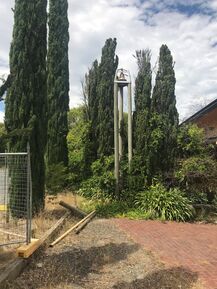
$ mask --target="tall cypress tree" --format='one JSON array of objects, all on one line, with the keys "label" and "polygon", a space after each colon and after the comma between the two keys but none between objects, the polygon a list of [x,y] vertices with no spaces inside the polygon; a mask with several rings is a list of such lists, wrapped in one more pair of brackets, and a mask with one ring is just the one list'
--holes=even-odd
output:
[{"label": "tall cypress tree", "polygon": [[47,82],[48,86],[48,130],[47,153],[47,159],[48,167],[54,164],[63,163],[66,167],[68,163],[67,135],[68,133],[68,126],[67,115],[69,108],[69,69],[68,52],[69,34],[68,30],[69,26],[67,11],[68,12],[68,0],[50,0],[49,5],[49,30],[48,53],[47,62],[48,78]]},{"label": "tall cypress tree", "polygon": [[101,61],[98,68],[98,73],[97,96],[99,101],[98,110],[98,124],[97,135],[99,145],[98,148],[98,156],[109,155],[113,154],[114,142],[114,115],[113,111],[114,101],[114,79],[116,70],[118,66],[118,58],[115,54],[117,42],[116,39],[108,38],[102,50],[102,54]]},{"label": "tall cypress tree", "polygon": [[95,60],[90,70],[89,69],[88,80],[88,107],[90,126],[90,135],[92,150],[92,156],[93,160],[96,160],[97,156],[98,142],[98,137],[97,133],[98,125],[98,115],[99,99],[97,94],[98,76],[98,62],[99,61]]},{"label": "tall cypress tree", "polygon": [[43,207],[44,203],[44,183],[45,179],[44,172],[44,154],[46,142],[46,119],[45,115],[46,111],[46,54],[47,45],[46,41],[47,35],[47,11],[46,13],[47,4],[47,0],[16,0],[15,3],[13,36],[10,53],[10,69],[11,81],[6,98],[5,126],[7,131],[11,137],[10,140],[10,150],[15,152],[26,151],[27,141],[30,143],[31,155],[32,178],[33,192],[33,208],[37,211]]},{"label": "tall cypress tree", "polygon": [[134,140],[135,144],[134,145],[137,156],[140,156],[143,165],[146,165],[147,157],[148,153],[149,123],[150,112],[151,100],[152,78],[151,63],[151,53],[149,49],[144,50],[136,51],[136,56],[138,67],[138,73],[135,82],[135,102],[134,125]]},{"label": "tall cypress tree", "polygon": [[175,76],[173,59],[170,51],[166,45],[162,45],[160,49],[159,63],[158,70],[156,77],[155,86],[153,92],[152,100],[151,109],[152,116],[150,122],[150,138],[149,147],[150,155],[149,153],[151,167],[150,168],[150,172],[152,176],[158,173],[165,173],[169,171],[174,165],[176,150],[176,141],[178,122],[178,113],[176,107],[175,85],[176,81]]}]

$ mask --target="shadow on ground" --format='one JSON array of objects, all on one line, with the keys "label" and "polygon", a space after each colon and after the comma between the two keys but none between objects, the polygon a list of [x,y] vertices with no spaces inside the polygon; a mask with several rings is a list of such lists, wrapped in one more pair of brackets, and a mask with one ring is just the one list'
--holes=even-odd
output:
[{"label": "shadow on ground", "polygon": [[97,274],[101,274],[100,271],[104,265],[113,264],[122,260],[127,259],[128,255],[138,250],[141,246],[134,244],[121,243],[119,244],[110,243],[104,246],[87,248],[86,250],[72,247],[66,247],[63,252],[57,253],[53,253],[45,258],[39,257],[25,270],[23,274],[12,283],[8,284],[7,288],[20,289],[36,289],[43,288],[49,284],[49,288],[55,288],[62,284],[79,284],[83,283],[88,274],[92,273]]},{"label": "shadow on ground", "polygon": [[143,279],[136,279],[129,283],[125,282],[121,282],[113,286],[112,289],[168,289],[191,289],[198,280],[198,274],[188,270],[182,267],[174,267],[176,268],[164,269],[158,270],[146,275]]},{"label": "shadow on ground", "polygon": [[15,250],[11,250],[5,251],[0,247],[0,273],[2,273],[10,262],[16,257],[16,255]]},{"label": "shadow on ground", "polygon": [[47,210],[43,213],[44,217],[52,219],[56,219],[59,220],[62,216],[63,218],[64,211],[65,213],[64,209],[60,208],[56,208],[52,210]]}]

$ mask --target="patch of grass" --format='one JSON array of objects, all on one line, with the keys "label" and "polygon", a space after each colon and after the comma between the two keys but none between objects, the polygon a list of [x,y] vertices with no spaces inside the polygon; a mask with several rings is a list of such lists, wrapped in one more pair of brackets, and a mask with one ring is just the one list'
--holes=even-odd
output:
[{"label": "patch of grass", "polygon": [[83,201],[81,204],[80,208],[86,212],[88,213],[91,211],[96,210],[97,212],[97,216],[105,218],[113,218],[111,217],[118,218],[123,218],[125,217],[131,219],[148,219],[150,218],[150,214],[143,211],[139,209],[133,208],[126,202],[122,201],[103,201],[89,200],[83,199]]},{"label": "patch of grass", "polygon": [[81,201],[79,196],[77,196],[71,192],[67,191],[55,195],[47,195],[45,199],[45,209],[33,217],[32,221],[33,233],[33,237],[38,238],[39,238],[59,220],[64,214],[66,210],[58,204],[61,200],[67,203],[76,207],[78,206],[78,205]]},{"label": "patch of grass", "polygon": [[68,191],[64,191],[56,195],[48,195],[46,196],[45,205],[45,210],[51,211],[61,207],[59,206],[59,202],[62,201],[63,201],[70,204],[74,206],[77,206],[80,201],[80,197],[75,194],[72,192]]},{"label": "patch of grass", "polygon": [[106,202],[96,205],[97,215],[101,217],[107,217],[105,218],[112,217],[117,217],[127,213],[129,210],[128,204],[126,202],[114,201],[109,201],[111,202]]},{"label": "patch of grass", "polygon": [[101,201],[94,200],[90,200],[83,198],[85,197],[80,197],[80,199],[78,203],[78,207],[83,211],[87,213],[89,213],[95,210],[96,210],[97,206],[102,203],[101,202]]},{"label": "patch of grass", "polygon": [[154,219],[152,218],[153,214],[149,212],[151,211],[145,212],[139,209],[130,209],[129,211],[121,215],[120,216],[120,217],[124,217],[134,220],[143,220]]},{"label": "patch of grass", "polygon": [[32,228],[33,226],[32,237],[35,238],[40,238],[47,230],[51,228],[54,224],[56,220],[51,214],[50,212],[46,211],[42,212],[41,212],[35,216],[34,217],[32,220]]}]

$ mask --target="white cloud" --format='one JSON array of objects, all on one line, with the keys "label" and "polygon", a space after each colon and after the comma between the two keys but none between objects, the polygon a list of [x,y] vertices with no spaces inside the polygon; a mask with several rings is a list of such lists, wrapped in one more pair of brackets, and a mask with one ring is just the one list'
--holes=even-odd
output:
[{"label": "white cloud", "polygon": [[0,75],[6,73],[8,73],[8,68],[7,68],[9,61],[9,52],[10,44],[12,36],[13,20],[13,13],[11,9],[12,8],[14,7],[14,0],[10,0],[4,1],[5,0],[0,0],[0,17],[1,21],[0,30],[1,39],[0,48]]},{"label": "white cloud", "polygon": [[[188,113],[188,108],[204,99],[209,101],[217,97],[216,90],[217,92],[217,38],[216,34],[217,28],[217,21],[215,16],[204,13],[189,15],[171,9],[167,6],[175,2],[171,0],[156,1],[152,0],[146,1],[142,4],[139,0],[91,0],[85,1],[69,0],[70,40],[70,106],[77,106],[81,101],[81,87],[80,82],[88,68],[95,59],[100,57],[102,47],[107,37],[117,37],[118,42],[117,53],[120,59],[120,65],[130,70],[132,75],[136,76],[136,65],[135,60],[132,55],[136,49],[142,49],[148,47],[152,50],[152,61],[154,66],[157,59],[160,47],[163,43],[167,44],[171,51],[174,58],[177,83],[176,87],[177,103],[181,118]],[[8,55],[11,37],[13,14],[10,8],[13,7],[14,0],[0,0],[0,16],[2,25],[0,27],[1,40],[0,45],[0,74],[7,72],[7,68],[4,64],[8,64]],[[209,8],[214,9],[213,12],[217,11],[217,0],[211,0],[203,1],[201,0],[192,0],[187,1],[188,5],[199,4],[205,9]],[[148,8],[157,3],[158,12],[154,12]],[[177,0],[175,3],[183,4],[183,1]]]},{"label": "white cloud", "polygon": [[[202,98],[209,101],[217,97],[216,93],[217,87],[217,47],[212,47],[217,41],[216,33],[217,27],[217,21],[210,16],[205,14],[197,14],[190,17],[181,13],[164,10],[156,14],[149,15],[149,23],[151,26],[138,19],[146,18],[145,9],[149,7],[148,2],[145,2],[145,6],[133,6],[137,1],[129,1],[124,3],[132,6],[125,7],[114,7],[115,4],[123,4],[123,1],[102,1],[98,0],[78,3],[78,1],[70,1],[71,8],[76,6],[77,16],[73,18],[74,13],[70,15],[71,26],[70,31],[72,48],[71,46],[71,82],[73,82],[75,88],[78,84],[76,77],[81,78],[94,59],[100,55],[100,49],[107,37],[117,37],[118,41],[117,52],[120,58],[120,65],[130,69],[133,75],[137,74],[135,61],[132,56],[135,50],[148,47],[152,49],[152,56],[153,66],[157,59],[160,45],[164,43],[168,44],[174,58],[177,83],[176,87],[177,103],[181,118],[189,112],[189,107],[200,102]],[[73,66],[75,71],[76,67],[80,67],[79,75],[74,73]],[[79,99],[78,88],[74,94],[75,99]],[[197,3],[202,4],[202,1],[191,1],[191,5]],[[162,10],[169,1],[164,1]],[[203,2],[203,5],[208,4]]]},{"label": "white cloud", "polygon": [[0,110],[0,123],[3,123],[4,121],[4,112],[1,112]]}]

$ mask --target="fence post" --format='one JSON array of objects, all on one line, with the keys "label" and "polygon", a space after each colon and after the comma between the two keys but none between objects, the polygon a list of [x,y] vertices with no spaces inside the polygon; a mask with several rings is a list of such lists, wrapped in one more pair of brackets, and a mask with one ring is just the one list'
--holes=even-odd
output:
[{"label": "fence post", "polygon": [[31,243],[31,234],[32,226],[31,228],[32,212],[32,188],[31,171],[31,161],[30,150],[30,146],[28,142],[27,147],[27,227],[26,234],[27,241],[26,239],[27,244]]}]

